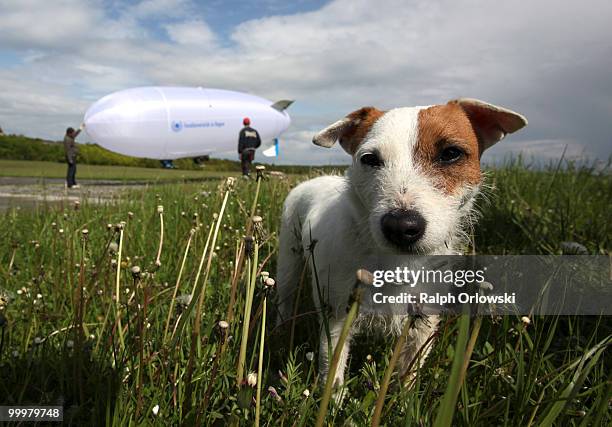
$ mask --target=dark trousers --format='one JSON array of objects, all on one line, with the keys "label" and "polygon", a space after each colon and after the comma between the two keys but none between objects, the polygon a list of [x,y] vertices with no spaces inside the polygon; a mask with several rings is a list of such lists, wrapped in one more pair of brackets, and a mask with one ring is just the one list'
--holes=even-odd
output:
[{"label": "dark trousers", "polygon": [[71,187],[77,184],[75,179],[76,173],[76,161],[74,162],[68,162],[67,175],[66,182],[67,180],[67,187]]},{"label": "dark trousers", "polygon": [[255,152],[254,150],[246,149],[248,150],[244,150],[241,154],[241,163],[242,171],[243,175],[249,175],[250,171],[250,167],[253,160],[254,160],[254,156]]}]

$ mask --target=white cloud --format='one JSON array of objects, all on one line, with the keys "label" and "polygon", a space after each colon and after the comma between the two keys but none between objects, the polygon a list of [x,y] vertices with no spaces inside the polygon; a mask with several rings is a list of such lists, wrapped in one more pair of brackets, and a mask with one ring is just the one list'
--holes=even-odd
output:
[{"label": "white cloud", "polygon": [[[609,154],[608,117],[612,107],[612,92],[608,70],[612,67],[612,36],[607,18],[612,14],[612,3],[600,0],[582,4],[549,0],[537,2],[397,1],[337,0],[313,12],[249,20],[234,28],[228,41],[222,41],[189,0],[146,0],[132,6],[119,3],[110,14],[105,2],[10,0],[0,3],[0,48],[18,52],[24,63],[10,67],[0,65],[0,83],[21,86],[0,93],[0,122],[5,129],[48,136],[57,134],[50,120],[33,120],[38,116],[52,116],[54,108],[63,114],[70,111],[77,123],[88,103],[109,92],[137,85],[202,85],[252,92],[270,99],[292,98],[298,100],[290,110],[295,122],[281,142],[282,161],[316,161],[336,163],[345,158],[342,152],[311,147],[311,133],[362,105],[375,105],[381,108],[438,103],[459,96],[477,97],[524,112],[531,125],[499,146],[529,141],[523,148],[542,146],[541,155],[554,150],[545,141],[570,140],[575,147],[589,147],[585,152],[599,157]],[[36,125],[24,130],[15,118],[26,114]],[[156,29],[166,31],[169,41]],[[39,98],[41,111],[35,110]]]},{"label": "white cloud", "polygon": [[128,9],[127,13],[140,18],[148,18],[161,16],[166,17],[188,16],[193,12],[195,8],[190,0],[143,0],[131,8]]},{"label": "white cloud", "polygon": [[165,27],[171,40],[181,45],[190,45],[202,47],[208,47],[216,41],[215,35],[208,25],[201,19],[171,24],[167,24]]}]

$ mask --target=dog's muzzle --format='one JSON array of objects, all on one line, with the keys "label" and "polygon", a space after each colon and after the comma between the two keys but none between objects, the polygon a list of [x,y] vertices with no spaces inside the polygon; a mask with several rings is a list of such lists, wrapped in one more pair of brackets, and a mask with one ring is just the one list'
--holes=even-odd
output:
[{"label": "dog's muzzle", "polygon": [[387,213],[381,218],[381,225],[383,234],[387,240],[403,250],[410,250],[414,244],[423,237],[426,229],[427,223],[425,219],[420,213],[415,210],[395,210]]}]

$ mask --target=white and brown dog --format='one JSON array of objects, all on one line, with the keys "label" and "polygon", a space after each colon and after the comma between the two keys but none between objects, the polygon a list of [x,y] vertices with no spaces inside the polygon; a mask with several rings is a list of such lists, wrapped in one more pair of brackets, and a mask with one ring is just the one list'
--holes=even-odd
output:
[{"label": "white and brown dog", "polygon": [[[345,176],[325,176],[310,180],[294,188],[285,201],[280,234],[280,252],[278,270],[279,313],[281,322],[292,317],[295,294],[306,257],[315,240],[313,281],[318,280],[319,286],[313,283],[313,299],[319,310],[323,307],[330,307],[329,328],[332,346],[336,345],[346,314],[346,307],[354,285],[356,270],[363,267],[363,260],[374,253],[381,255],[447,255],[460,253],[466,242],[466,228],[471,222],[475,197],[478,193],[482,181],[480,159],[483,152],[505,136],[524,127],[528,122],[521,114],[474,99],[457,99],[444,104],[425,107],[399,108],[384,112],[372,107],[361,108],[318,133],[312,141],[319,146],[330,147],[337,141],[354,159]],[[419,351],[436,329],[439,318],[432,316],[425,320],[417,320],[398,364],[403,374],[418,353],[424,358],[429,350]],[[328,336],[321,332],[319,360],[321,373],[326,376],[328,369]],[[335,379],[336,385],[342,384],[349,351],[350,336],[342,352]]]}]

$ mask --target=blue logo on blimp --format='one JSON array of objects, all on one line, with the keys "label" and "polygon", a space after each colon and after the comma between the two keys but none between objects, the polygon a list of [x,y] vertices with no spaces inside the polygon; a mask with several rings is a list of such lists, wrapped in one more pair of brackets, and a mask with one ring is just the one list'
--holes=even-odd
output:
[{"label": "blue logo on blimp", "polygon": [[175,132],[179,132],[183,129],[183,125],[182,121],[173,121],[171,124],[171,129]]}]

